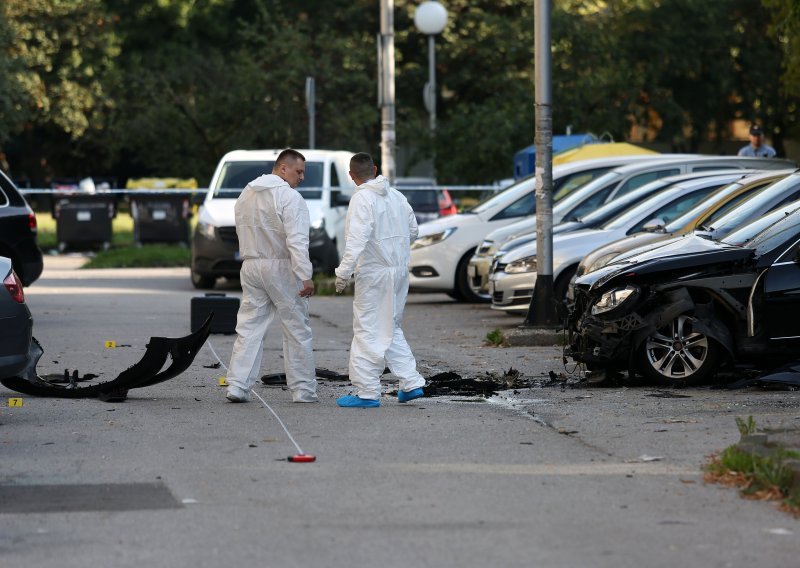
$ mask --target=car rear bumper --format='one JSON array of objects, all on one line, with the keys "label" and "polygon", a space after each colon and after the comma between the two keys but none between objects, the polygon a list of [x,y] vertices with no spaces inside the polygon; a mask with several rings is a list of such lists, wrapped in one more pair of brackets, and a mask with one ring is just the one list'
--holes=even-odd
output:
[{"label": "car rear bumper", "polygon": [[3,309],[4,316],[0,318],[0,377],[12,376],[22,371],[27,365],[30,359],[30,348],[32,332],[32,317],[26,304],[15,304],[10,304],[10,309]]}]

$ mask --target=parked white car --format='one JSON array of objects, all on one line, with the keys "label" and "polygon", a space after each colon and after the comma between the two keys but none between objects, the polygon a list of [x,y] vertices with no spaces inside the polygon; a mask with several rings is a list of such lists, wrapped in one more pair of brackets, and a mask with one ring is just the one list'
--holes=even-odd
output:
[{"label": "parked white car", "polygon": [[[555,298],[561,300],[565,297],[571,279],[583,257],[599,246],[631,234],[663,226],[681,215],[708,197],[715,191],[722,191],[719,184],[732,183],[740,177],[738,173],[731,173],[726,176],[716,176],[688,181],[674,185],[657,193],[598,228],[560,234],[553,236],[553,277]],[[510,251],[497,259],[490,277],[493,309],[523,314],[527,313],[537,276],[537,243],[533,241]]]},{"label": "parked white car", "polygon": [[[474,293],[490,299],[489,277],[494,259],[510,250],[536,239],[536,217],[526,217],[516,222],[490,232],[475,251],[469,262],[468,271],[471,277],[469,281]],[[568,222],[554,223],[553,234],[557,234],[598,227],[625,210],[631,208],[651,195],[672,185],[693,179],[713,176],[731,170],[707,170],[665,177],[650,182],[609,202],[587,214]],[[740,170],[744,176],[749,170]],[[554,216],[556,216],[558,205],[554,209]]]},{"label": "parked white car", "polygon": [[[211,288],[218,277],[238,277],[241,266],[235,225],[234,206],[236,199],[247,184],[262,174],[271,173],[275,160],[281,150],[237,150],[228,153],[221,159],[211,180],[208,192],[201,207],[192,241],[191,280],[196,288]],[[344,250],[344,226],[348,202],[354,190],[354,184],[348,173],[352,152],[298,149],[305,157],[305,179],[297,189],[305,199],[309,209],[311,222],[309,254],[316,271],[332,272]]]},{"label": "parked white car", "polygon": [[[420,236],[412,246],[410,268],[410,284],[413,291],[443,291],[460,300],[474,302],[488,302],[489,298],[475,294],[470,285],[467,268],[472,253],[488,232],[533,214],[535,210],[535,180],[533,176],[529,176],[494,195],[471,209],[460,214],[441,218],[420,225]],[[622,164],[654,160],[653,154],[632,156],[618,156],[574,162],[553,167],[553,191],[566,195]]]},{"label": "parked white car", "polygon": [[[457,299],[474,302],[490,301],[473,290],[472,278],[479,278],[477,273],[469,274],[469,262],[476,248],[490,232],[525,217],[531,217],[531,231],[535,231],[535,180],[530,176],[463,214],[426,223],[420,227],[420,238],[412,247],[410,270],[410,285],[413,290],[445,292]],[[581,178],[581,169],[567,176],[561,166],[553,167],[554,190],[553,224],[580,216],[651,181],[664,177],[707,169],[782,169],[793,163],[785,160],[717,156],[673,155],[648,156],[639,156],[627,165],[609,169],[607,159],[593,160],[595,168],[605,167],[606,172],[599,176],[593,173],[591,182]],[[564,165],[563,168],[587,167],[587,161]]]}]

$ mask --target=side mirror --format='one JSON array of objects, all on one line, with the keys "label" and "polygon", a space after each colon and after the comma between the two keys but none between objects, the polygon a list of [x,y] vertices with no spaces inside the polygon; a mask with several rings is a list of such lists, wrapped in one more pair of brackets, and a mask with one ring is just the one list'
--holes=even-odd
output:
[{"label": "side mirror", "polygon": [[663,231],[666,225],[666,221],[662,218],[656,217],[647,222],[643,227],[643,230],[647,232],[656,232]]}]

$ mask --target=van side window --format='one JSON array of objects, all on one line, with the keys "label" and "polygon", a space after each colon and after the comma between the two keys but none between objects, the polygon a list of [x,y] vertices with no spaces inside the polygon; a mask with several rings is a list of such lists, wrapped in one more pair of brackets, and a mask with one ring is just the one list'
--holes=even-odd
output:
[{"label": "van side window", "polygon": [[341,185],[339,181],[337,172],[335,164],[331,163],[330,168],[330,187],[340,187]]}]

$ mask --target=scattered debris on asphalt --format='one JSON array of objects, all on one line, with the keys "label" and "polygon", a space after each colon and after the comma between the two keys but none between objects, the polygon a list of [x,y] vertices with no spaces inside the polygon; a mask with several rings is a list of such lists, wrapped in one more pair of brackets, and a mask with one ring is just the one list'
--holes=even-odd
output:
[{"label": "scattered debris on asphalt", "polygon": [[[38,375],[36,367],[44,351],[40,344],[34,339],[31,343],[30,362],[20,375],[0,379],[0,383],[8,388],[24,394],[46,397],[71,398],[96,398],[105,402],[120,402],[125,400],[129,390],[155,385],[175,377],[184,372],[192,363],[197,353],[205,342],[209,334],[212,316],[209,316],[203,325],[192,334],[179,338],[151,337],[141,360],[122,372],[114,379],[106,382],[83,385],[78,383],[88,382],[97,375],[87,374],[80,377],[77,370],[52,377]],[[164,369],[168,359],[172,360]]]}]

